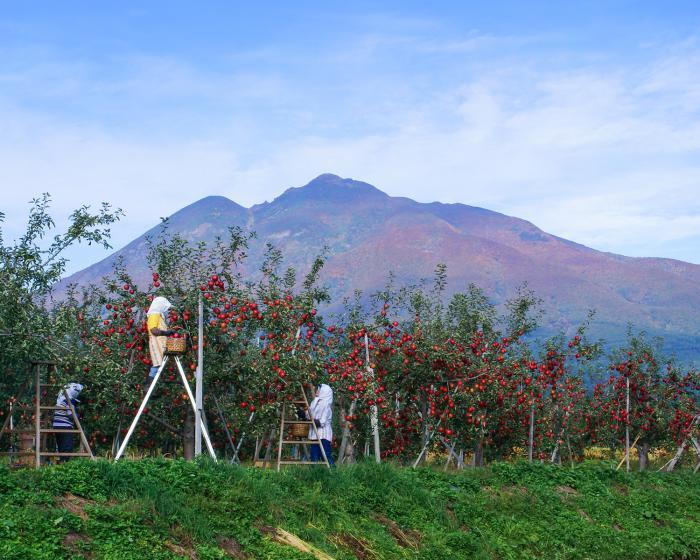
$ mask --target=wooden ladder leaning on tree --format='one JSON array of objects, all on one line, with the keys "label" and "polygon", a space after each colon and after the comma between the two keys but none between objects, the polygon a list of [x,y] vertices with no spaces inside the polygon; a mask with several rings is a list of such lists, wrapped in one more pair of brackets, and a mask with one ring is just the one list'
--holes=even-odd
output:
[{"label": "wooden ladder leaning on tree", "polygon": [[[0,442],[5,435],[9,435],[10,443],[9,450],[0,452],[0,456],[19,457],[33,457],[34,466],[38,468],[42,465],[45,458],[54,457],[88,457],[94,460],[94,456],[89,445],[76,411],[64,386],[60,384],[55,383],[58,372],[57,366],[54,362],[34,361],[31,365],[34,381],[34,400],[33,405],[22,405],[14,400],[10,402],[9,410],[0,432]],[[78,452],[66,452],[50,451],[46,449],[47,434],[70,433],[79,435],[80,446]],[[73,429],[57,429],[52,427],[52,419],[53,413],[58,410],[65,410],[70,412],[75,426]],[[42,398],[48,395],[48,388],[60,388],[66,400],[67,406],[46,405],[42,404]],[[33,428],[28,428],[17,427],[14,421],[14,411],[33,409]],[[33,434],[33,445],[28,443],[32,438],[25,437]],[[15,441],[17,435],[21,443],[18,447]],[[43,378],[44,374],[48,376],[47,383]],[[19,393],[25,393],[23,388]]]},{"label": "wooden ladder leaning on tree", "polygon": [[[320,435],[318,430],[314,430],[315,439],[308,439],[309,428],[314,425],[314,420],[303,385],[300,383],[300,398],[296,400],[283,402],[280,416],[279,439],[276,468],[279,472],[282,465],[314,465],[323,464],[330,469],[330,463],[323,446]],[[300,455],[298,459],[290,458],[283,458],[283,447],[288,446],[304,446],[307,456],[311,445],[318,445],[322,456],[322,462],[316,462],[301,458],[301,448],[297,447],[297,451]],[[292,413],[296,415],[298,407],[303,407],[304,411],[308,412],[308,419],[289,418],[287,414]]]}]

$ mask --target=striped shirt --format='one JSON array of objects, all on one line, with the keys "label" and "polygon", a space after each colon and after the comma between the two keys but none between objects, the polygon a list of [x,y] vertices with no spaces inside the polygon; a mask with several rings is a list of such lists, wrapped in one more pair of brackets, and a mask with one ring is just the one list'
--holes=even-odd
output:
[{"label": "striped shirt", "polygon": [[65,386],[60,392],[56,401],[56,407],[62,407],[62,409],[55,410],[53,418],[53,428],[59,428],[72,429],[74,427],[71,409],[66,398],[66,394],[67,392],[70,398],[70,402],[74,407],[78,402],[77,397],[84,387],[77,383],[72,383]]}]

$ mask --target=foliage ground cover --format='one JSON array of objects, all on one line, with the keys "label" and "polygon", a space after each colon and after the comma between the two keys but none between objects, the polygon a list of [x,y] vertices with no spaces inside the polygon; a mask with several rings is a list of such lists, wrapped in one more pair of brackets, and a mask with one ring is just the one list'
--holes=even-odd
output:
[{"label": "foliage ground cover", "polygon": [[7,559],[78,558],[161,559],[184,558],[245,558],[298,559],[315,557],[274,541],[270,535],[279,527],[334,559],[413,558],[618,558],[700,558],[700,478],[689,473],[618,473],[606,462],[585,462],[573,469],[535,463],[495,463],[486,468],[449,472],[428,468],[409,469],[386,464],[378,465],[365,462],[331,471],[320,468],[294,468],[278,472],[199,461],[147,459],[114,464],[104,461],[74,461],[61,466],[13,471],[0,466],[0,557]]}]

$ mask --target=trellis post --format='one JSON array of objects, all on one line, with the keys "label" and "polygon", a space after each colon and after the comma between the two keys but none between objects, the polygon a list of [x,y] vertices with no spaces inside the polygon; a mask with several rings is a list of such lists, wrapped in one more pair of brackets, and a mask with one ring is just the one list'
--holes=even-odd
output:
[{"label": "trellis post", "polygon": [[203,317],[203,297],[201,291],[198,300],[198,334],[197,357],[197,364],[195,384],[195,403],[196,407],[195,424],[195,456],[201,455],[202,449],[202,426],[203,404],[203,364],[204,356],[203,352],[204,340]]}]

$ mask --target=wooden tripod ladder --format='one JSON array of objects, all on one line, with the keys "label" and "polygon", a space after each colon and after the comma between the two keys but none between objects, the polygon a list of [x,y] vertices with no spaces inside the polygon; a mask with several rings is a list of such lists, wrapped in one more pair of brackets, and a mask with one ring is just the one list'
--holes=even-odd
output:
[{"label": "wooden tripod ladder", "polygon": [[[33,457],[35,468],[41,466],[43,458],[54,457],[88,457],[95,459],[88,442],[75,409],[64,387],[53,382],[57,373],[57,365],[52,362],[35,361],[31,363],[34,376],[34,400],[33,405],[22,405],[11,401],[9,412],[0,431],[0,442],[4,435],[8,435],[10,440],[10,450],[1,452],[0,455],[15,457]],[[68,433],[79,434],[80,447],[78,452],[67,452],[49,451],[41,448],[46,446],[47,434]],[[70,411],[75,425],[75,429],[56,429],[52,427],[52,411],[65,410]],[[34,428],[19,428],[15,425],[13,417],[15,410],[28,409],[34,409],[33,419]],[[68,406],[42,405],[42,397],[47,396],[49,387],[62,391]],[[33,435],[32,449],[24,442],[28,442],[26,436]],[[15,441],[16,435],[24,444],[17,448]],[[44,374],[48,376],[47,383],[43,379]],[[45,410],[50,413],[44,415]]]},{"label": "wooden tripod ladder", "polygon": [[[278,453],[277,460],[277,470],[279,471],[282,465],[314,465],[323,464],[330,469],[330,463],[323,446],[318,430],[314,430],[316,437],[315,439],[308,439],[308,435],[297,438],[291,435],[290,430],[292,426],[297,425],[303,426],[307,429],[314,424],[314,419],[311,412],[304,387],[300,383],[300,399],[289,402],[285,401],[282,406],[280,423]],[[309,445],[319,445],[323,461],[322,463],[311,461],[309,458],[303,459],[300,454],[298,459],[292,458],[287,458],[283,459],[283,446],[305,446],[304,448],[308,455],[309,449]],[[309,419],[302,420],[295,418],[289,418],[288,415],[292,412],[296,417],[297,409],[302,405],[307,412]],[[300,447],[296,449],[300,452]]]}]

